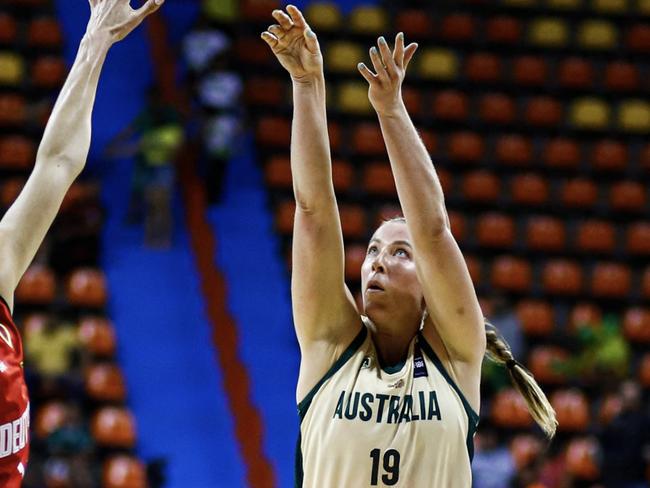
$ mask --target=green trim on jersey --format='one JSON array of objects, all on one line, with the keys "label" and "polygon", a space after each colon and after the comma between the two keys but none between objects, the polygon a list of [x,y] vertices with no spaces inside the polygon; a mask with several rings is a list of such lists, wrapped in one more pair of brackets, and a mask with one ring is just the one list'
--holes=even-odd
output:
[{"label": "green trim on jersey", "polygon": [[406,361],[404,360],[392,366],[381,366],[382,371],[383,371],[388,374],[392,374],[400,372],[402,370],[406,363]]},{"label": "green trim on jersey", "polygon": [[474,447],[473,438],[478,426],[479,420],[479,416],[473,409],[459,388],[449,374],[433,349],[427,342],[422,333],[419,333],[419,339],[421,348],[424,352],[431,360],[445,379],[456,392],[459,396],[466,411],[468,418],[468,432],[466,441],[470,462],[472,461],[474,453]]},{"label": "green trim on jersey", "polygon": [[[361,346],[365,340],[368,333],[367,329],[364,324],[356,337],[318,383],[314,386],[302,401],[297,406],[300,422],[303,420],[312,401],[314,396],[327,380],[333,376],[357,351]],[[296,449],[295,460],[295,487],[298,488],[302,487],[304,474],[303,467],[303,459],[301,449],[301,432],[299,432]]]}]

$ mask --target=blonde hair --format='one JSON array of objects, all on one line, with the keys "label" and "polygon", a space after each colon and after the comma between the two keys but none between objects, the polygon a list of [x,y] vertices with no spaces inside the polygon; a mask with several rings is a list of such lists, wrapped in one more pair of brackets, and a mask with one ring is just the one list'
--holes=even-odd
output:
[{"label": "blonde hair", "polygon": [[[509,345],[498,332],[495,326],[485,319],[486,339],[486,355],[490,360],[507,368],[512,382],[517,391],[522,395],[533,418],[549,438],[554,437],[558,423],[555,412],[549,401],[532,374],[522,364],[515,360]],[[398,216],[386,220],[382,223],[397,222],[407,223],[404,217]]]}]

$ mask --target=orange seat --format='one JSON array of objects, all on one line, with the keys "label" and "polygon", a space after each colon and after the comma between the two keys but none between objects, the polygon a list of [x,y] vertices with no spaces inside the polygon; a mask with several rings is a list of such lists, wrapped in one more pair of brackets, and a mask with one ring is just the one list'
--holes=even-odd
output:
[{"label": "orange seat", "polygon": [[559,347],[542,345],[533,347],[530,352],[528,359],[528,368],[537,381],[546,384],[560,385],[566,383],[566,375],[563,369],[564,365],[570,356],[567,351]]},{"label": "orange seat", "polygon": [[114,356],[116,345],[116,339],[114,327],[108,319],[101,317],[86,316],[81,319],[79,324],[78,335],[80,341],[93,356],[110,357]]},{"label": "orange seat", "polygon": [[497,161],[504,164],[514,166],[523,166],[527,165],[532,161],[533,153],[533,146],[529,138],[516,134],[506,134],[498,137],[495,144],[495,156]]},{"label": "orange seat", "polygon": [[580,302],[572,308],[569,319],[569,329],[574,332],[583,327],[588,327],[595,328],[600,327],[602,320],[602,313],[599,307],[592,303],[584,302]]},{"label": "orange seat", "polygon": [[107,406],[99,409],[93,416],[91,420],[91,433],[96,443],[101,447],[131,449],[134,447],[136,440],[136,430],[135,421],[131,413],[125,408],[111,407]]},{"label": "orange seat", "polygon": [[467,226],[465,218],[460,212],[454,211],[448,211],[449,224],[452,234],[456,240],[456,241],[461,242],[465,239]]},{"label": "orange seat", "polygon": [[475,286],[479,286],[482,278],[481,263],[475,256],[465,255],[465,260],[466,264],[470,277],[472,281]]},{"label": "orange seat", "polygon": [[587,59],[572,57],[564,58],[559,67],[557,77],[560,85],[570,88],[588,88],[592,86],[594,79],[594,72],[591,64]]},{"label": "orange seat", "polygon": [[4,94],[0,94],[0,126],[4,127],[13,126],[19,126],[25,123],[27,110],[26,107],[25,99],[22,95],[15,93],[8,93]]},{"label": "orange seat", "polygon": [[61,47],[63,39],[61,28],[57,19],[49,17],[42,17],[32,20],[29,25],[27,37],[28,45],[39,47]]},{"label": "orange seat", "polygon": [[625,47],[631,51],[642,53],[650,53],[650,24],[637,24],[628,28],[625,40]]},{"label": "orange seat", "polygon": [[574,168],[578,166],[581,160],[580,149],[576,142],[567,138],[560,137],[549,140],[545,145],[542,158],[545,164],[550,167],[559,168]]},{"label": "orange seat", "polygon": [[459,13],[453,13],[443,18],[439,27],[439,34],[441,38],[451,42],[468,41],[474,37],[476,33],[476,28],[474,20],[470,15]]},{"label": "orange seat", "polygon": [[402,87],[402,98],[409,114],[414,118],[419,117],[422,110],[423,103],[422,100],[422,95],[421,91],[415,88],[409,87]]},{"label": "orange seat", "polygon": [[274,188],[287,189],[292,189],[293,183],[289,157],[285,155],[275,155],[268,160],[264,167],[264,176],[267,185]]},{"label": "orange seat", "polygon": [[328,121],[328,132],[330,147],[332,151],[337,151],[340,149],[342,136],[341,135],[341,129],[339,123],[332,121]]},{"label": "orange seat", "polygon": [[91,399],[102,402],[123,402],[126,397],[126,389],[124,379],[120,370],[116,365],[108,363],[100,363],[90,366],[85,372],[85,390],[87,394]]},{"label": "orange seat", "polygon": [[530,434],[518,434],[511,439],[509,446],[510,453],[518,471],[522,470],[534,463],[539,457],[542,452],[542,442],[536,437]]},{"label": "orange seat", "polygon": [[466,174],[462,180],[461,191],[464,198],[471,201],[478,202],[494,202],[499,198],[501,189],[500,181],[496,175],[485,170],[477,170]]},{"label": "orange seat", "polygon": [[574,262],[562,259],[553,259],[546,262],[543,269],[543,284],[546,292],[549,293],[563,295],[573,295],[579,293],[582,288],[582,271],[578,264]]},{"label": "orange seat", "polygon": [[275,58],[270,48],[264,46],[260,46],[259,42],[260,40],[258,36],[239,36],[234,44],[234,52],[236,59],[246,64],[260,66],[269,65],[271,61],[275,61]]},{"label": "orange seat", "polygon": [[639,381],[644,388],[650,388],[650,352],[648,352],[643,355],[639,364],[639,368],[638,377]]},{"label": "orange seat", "polygon": [[560,200],[565,206],[575,208],[592,208],[596,202],[598,197],[598,189],[596,185],[593,181],[582,178],[574,178],[565,181],[561,187],[561,193]]},{"label": "orange seat", "polygon": [[29,304],[49,304],[53,302],[56,292],[56,281],[53,271],[43,265],[34,264],[28,268],[18,285],[15,293],[16,301]]},{"label": "orange seat", "polygon": [[582,480],[595,480],[600,476],[599,461],[601,454],[597,440],[593,437],[569,440],[566,450],[566,471],[571,475]]},{"label": "orange seat", "polygon": [[479,217],[476,229],[477,240],[479,245],[491,248],[509,248],[514,245],[516,233],[514,219],[507,215],[494,212],[484,214]]},{"label": "orange seat", "polygon": [[562,105],[558,100],[547,96],[534,96],[527,100],[525,111],[525,121],[534,126],[545,127],[555,126],[559,124],[563,116]]},{"label": "orange seat", "polygon": [[457,90],[448,89],[440,92],[435,95],[433,102],[433,114],[437,120],[457,121],[461,121],[468,118],[469,114],[469,100],[467,95]]},{"label": "orange seat", "polygon": [[548,76],[548,66],[544,58],[530,55],[514,58],[512,72],[515,83],[519,85],[530,86],[542,86],[547,82]]},{"label": "orange seat", "polygon": [[101,307],[105,306],[107,299],[107,286],[104,274],[101,270],[89,268],[80,268],[72,272],[67,281],[66,286],[66,293],[69,303],[76,306],[87,307]]},{"label": "orange seat", "polygon": [[429,130],[423,129],[420,132],[420,136],[424,145],[427,150],[428,154],[433,154],[437,152],[438,148],[438,139],[437,134]]},{"label": "orange seat", "polygon": [[275,212],[275,225],[278,232],[284,235],[290,235],[293,231],[293,226],[296,207],[295,202],[293,199],[282,200],[276,207]]},{"label": "orange seat", "polygon": [[628,161],[628,153],[626,144],[616,141],[607,139],[598,142],[593,147],[590,159],[596,169],[608,171],[625,171]]},{"label": "orange seat", "polygon": [[532,278],[532,272],[530,264],[523,259],[512,256],[502,256],[495,259],[492,266],[491,275],[492,286],[509,291],[524,292],[530,289]]},{"label": "orange seat", "polygon": [[613,184],[610,189],[609,203],[612,208],[617,211],[632,212],[642,212],[646,205],[647,201],[646,195],[647,189],[641,182],[635,181],[622,181]]},{"label": "orange seat", "polygon": [[546,336],[553,332],[555,324],[554,314],[552,306],[548,303],[540,300],[527,299],[519,302],[517,306],[517,316],[525,333],[531,336]]},{"label": "orange seat", "polygon": [[550,400],[551,404],[556,412],[556,417],[558,421],[558,430],[566,432],[581,432],[586,430],[589,426],[590,419],[589,404],[588,400],[584,393],[577,389],[570,389],[566,390],[559,390],[552,394]]},{"label": "orange seat", "polygon": [[269,13],[276,9],[281,9],[281,3],[277,0],[244,0],[238,3],[242,4],[239,7],[241,18],[250,21],[267,22],[269,17]]},{"label": "orange seat", "polygon": [[543,251],[558,251],[564,248],[566,240],[566,230],[563,222],[557,218],[545,216],[533,216],[528,219],[526,231],[526,245],[531,249]]},{"label": "orange seat", "polygon": [[605,67],[604,84],[607,89],[615,91],[631,91],[639,88],[641,76],[637,66],[628,62],[618,60],[610,63]]},{"label": "orange seat", "polygon": [[506,16],[494,16],[487,19],[485,23],[485,36],[488,41],[503,44],[516,44],[521,41],[522,33],[522,27],[520,21],[514,17]]},{"label": "orange seat", "polygon": [[361,206],[348,204],[340,205],[339,210],[343,235],[345,238],[354,238],[359,239],[365,237],[367,229],[365,210]]},{"label": "orange seat", "polygon": [[596,297],[623,298],[629,294],[631,287],[631,271],[627,266],[616,263],[601,263],[596,264],[594,268],[591,283],[592,292]]},{"label": "orange seat", "polygon": [[512,98],[503,94],[493,93],[482,96],[479,101],[479,115],[484,122],[488,124],[510,124],[514,122],[516,115],[516,104]]},{"label": "orange seat", "polygon": [[45,439],[52,433],[64,424],[68,416],[68,410],[65,404],[59,401],[51,401],[39,407],[35,414],[35,420],[34,431],[39,439]]},{"label": "orange seat", "polygon": [[287,99],[286,94],[287,85],[285,81],[280,79],[266,76],[268,77],[252,77],[246,80],[244,91],[244,98],[247,104],[253,106],[264,106],[279,107],[283,106]]},{"label": "orange seat", "polygon": [[16,20],[13,16],[9,14],[4,12],[0,12],[0,44],[8,44],[12,43],[16,40],[17,32],[17,25]]},{"label": "orange seat", "polygon": [[389,197],[395,197],[397,196],[395,184],[390,164],[387,162],[375,162],[371,163],[367,163],[363,169],[362,183],[364,190],[371,194]]},{"label": "orange seat", "polygon": [[598,416],[598,420],[601,426],[605,426],[609,424],[621,411],[622,407],[622,403],[621,398],[618,394],[608,394],[603,398],[599,409]]},{"label": "orange seat", "polygon": [[37,59],[32,65],[32,82],[36,87],[50,89],[59,87],[63,82],[67,73],[67,69],[64,61],[61,57],[45,56]]},{"label": "orange seat", "polygon": [[642,221],[630,225],[627,230],[626,237],[626,251],[631,254],[638,255],[650,255],[650,222]]},{"label": "orange seat", "polygon": [[640,152],[639,159],[639,164],[640,168],[646,171],[650,171],[650,143],[643,146]]},{"label": "orange seat", "polygon": [[615,227],[610,223],[605,221],[591,219],[582,222],[578,225],[576,243],[576,248],[580,251],[587,254],[594,253],[613,253],[616,242]]},{"label": "orange seat", "polygon": [[466,59],[465,66],[465,75],[469,80],[480,83],[488,83],[500,81],[503,69],[501,61],[499,57],[491,53],[482,53],[481,52],[472,54]]},{"label": "orange seat", "polygon": [[395,18],[395,29],[399,32],[404,32],[406,38],[415,38],[424,39],[430,37],[433,30],[433,24],[430,18],[425,12],[420,9],[400,9]]},{"label": "orange seat", "polygon": [[626,310],[623,319],[623,331],[626,338],[632,342],[644,344],[650,344],[650,308],[633,307]]},{"label": "orange seat", "polygon": [[146,469],[142,462],[134,457],[126,455],[113,455],[104,461],[102,472],[102,488],[148,488]]},{"label": "orange seat", "polygon": [[533,420],[528,410],[526,402],[520,394],[513,388],[509,388],[499,391],[495,396],[490,411],[490,417],[493,423],[497,426],[512,429],[528,428],[533,425]]},{"label": "orange seat", "polygon": [[475,163],[479,161],[484,157],[485,149],[484,139],[480,135],[473,132],[463,132],[451,133],[448,139],[448,158],[454,161]]},{"label": "orange seat", "polygon": [[439,179],[444,195],[448,195],[452,193],[454,184],[453,175],[449,171],[444,169],[445,168],[437,169],[437,175]]},{"label": "orange seat", "polygon": [[360,281],[361,277],[361,268],[366,257],[367,249],[365,245],[355,244],[346,245],[345,252],[345,277],[346,281],[355,283]]},{"label": "orange seat", "polygon": [[25,183],[25,179],[21,178],[12,178],[5,180],[0,189],[0,203],[2,206],[2,208],[8,208],[15,200],[23,189]]},{"label": "orange seat", "polygon": [[256,135],[258,143],[264,146],[268,146],[285,148],[289,147],[291,136],[291,123],[288,118],[279,116],[261,116],[258,120],[256,131]]},{"label": "orange seat", "polygon": [[549,186],[547,180],[540,175],[529,173],[514,176],[511,181],[511,196],[514,203],[525,205],[543,205],[547,203],[549,199]]},{"label": "orange seat", "polygon": [[353,130],[352,139],[352,149],[357,153],[361,155],[385,155],[386,150],[381,131],[376,123],[363,122],[356,125]]},{"label": "orange seat", "polygon": [[27,137],[16,135],[11,135],[0,138],[0,167],[11,169],[31,169],[35,161],[36,149],[33,141]]},{"label": "orange seat", "polygon": [[355,170],[349,162],[339,159],[332,159],[332,178],[335,190],[338,192],[346,192],[352,189],[355,182]]}]

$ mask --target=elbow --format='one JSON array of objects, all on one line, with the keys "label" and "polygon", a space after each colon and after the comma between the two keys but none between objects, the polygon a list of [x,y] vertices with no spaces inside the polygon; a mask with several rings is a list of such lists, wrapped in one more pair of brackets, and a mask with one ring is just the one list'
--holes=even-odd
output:
[{"label": "elbow", "polygon": [[85,166],[86,158],[78,154],[64,153],[43,153],[39,152],[36,159],[36,167],[46,167],[49,169],[55,169],[64,173],[74,179],[81,173]]}]

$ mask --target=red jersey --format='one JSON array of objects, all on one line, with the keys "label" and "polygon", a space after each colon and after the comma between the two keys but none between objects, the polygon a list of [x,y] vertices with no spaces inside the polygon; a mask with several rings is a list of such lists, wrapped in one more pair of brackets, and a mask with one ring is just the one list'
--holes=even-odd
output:
[{"label": "red jersey", "polygon": [[30,419],[28,394],[23,371],[23,350],[21,338],[12,318],[9,308],[4,300],[0,296],[0,486],[4,488],[20,488],[28,460],[29,448],[29,429]]}]

